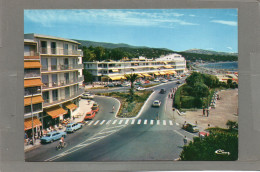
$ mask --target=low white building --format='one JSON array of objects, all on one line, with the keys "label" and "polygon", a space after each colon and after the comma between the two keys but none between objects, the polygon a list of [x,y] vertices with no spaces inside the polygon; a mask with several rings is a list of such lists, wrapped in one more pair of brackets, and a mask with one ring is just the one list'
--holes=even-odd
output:
[{"label": "low white building", "polygon": [[186,62],[185,58],[178,54],[169,54],[171,55],[162,56],[159,58],[153,59],[149,59],[144,57],[134,58],[130,60],[110,61],[100,61],[88,62],[84,62],[84,68],[90,72],[94,77],[94,81],[107,81],[106,77],[112,80],[119,80],[124,79],[124,75],[127,74],[135,73],[141,76],[146,77],[167,76],[175,74],[176,75],[184,73],[186,70]]}]

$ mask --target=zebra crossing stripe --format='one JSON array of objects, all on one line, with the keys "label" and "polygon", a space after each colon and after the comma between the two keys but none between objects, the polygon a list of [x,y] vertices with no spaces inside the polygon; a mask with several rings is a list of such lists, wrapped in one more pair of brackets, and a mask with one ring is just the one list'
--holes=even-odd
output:
[{"label": "zebra crossing stripe", "polygon": [[108,120],[106,124],[106,125],[110,124],[112,120]]},{"label": "zebra crossing stripe", "polygon": [[173,124],[172,120],[169,120],[170,125],[174,125]]},{"label": "zebra crossing stripe", "polygon": [[118,124],[122,124],[123,120],[120,120]]},{"label": "zebra crossing stripe", "polygon": [[98,120],[92,125],[97,125],[98,124],[100,120]]},{"label": "zebra crossing stripe", "polygon": [[88,122],[90,121],[85,121],[85,126]]},{"label": "zebra crossing stripe", "polygon": [[153,125],[154,121],[155,120],[151,120],[150,123],[150,125]]},{"label": "zebra crossing stripe", "polygon": [[128,124],[129,120],[128,118],[125,122],[125,124]]},{"label": "zebra crossing stripe", "polygon": [[114,120],[112,124],[115,124],[117,121],[118,120]]},{"label": "zebra crossing stripe", "polygon": [[94,121],[92,121],[87,125],[91,125]]},{"label": "zebra crossing stripe", "polygon": [[157,120],[157,125],[160,125],[160,120]]},{"label": "zebra crossing stripe", "polygon": [[163,125],[166,125],[166,120],[163,120]]},{"label": "zebra crossing stripe", "polygon": [[135,119],[133,119],[131,123],[133,125],[135,123]]},{"label": "zebra crossing stripe", "polygon": [[106,121],[104,120],[100,123],[100,125],[104,125],[102,124]]},{"label": "zebra crossing stripe", "polygon": [[140,125],[141,121],[141,119],[139,119],[137,124]]},{"label": "zebra crossing stripe", "polygon": [[144,124],[146,125],[147,124],[147,120],[144,120]]}]

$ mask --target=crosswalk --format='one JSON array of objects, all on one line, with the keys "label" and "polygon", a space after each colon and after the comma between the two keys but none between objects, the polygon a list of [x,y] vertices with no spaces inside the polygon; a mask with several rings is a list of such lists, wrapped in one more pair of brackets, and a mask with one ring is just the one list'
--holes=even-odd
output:
[{"label": "crosswalk", "polygon": [[158,125],[167,126],[171,126],[175,123],[171,120],[157,120],[139,119],[115,119],[113,120],[97,120],[85,121],[85,125],[90,126],[107,125]]}]

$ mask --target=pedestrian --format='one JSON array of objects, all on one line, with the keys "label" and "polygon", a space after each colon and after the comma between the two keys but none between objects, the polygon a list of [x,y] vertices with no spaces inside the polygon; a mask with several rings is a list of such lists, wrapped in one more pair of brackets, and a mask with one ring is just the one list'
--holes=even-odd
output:
[{"label": "pedestrian", "polygon": [[75,120],[75,116],[73,116],[73,122]]},{"label": "pedestrian", "polygon": [[113,104],[112,111],[113,113],[115,110],[115,106]]},{"label": "pedestrian", "polygon": [[170,98],[171,93],[170,95],[169,93],[168,98]]},{"label": "pedestrian", "polygon": [[187,137],[185,135],[183,139],[184,145],[185,146],[186,146],[188,142]]},{"label": "pedestrian", "polygon": [[203,106],[203,116],[205,116],[205,108]]},{"label": "pedestrian", "polygon": [[196,126],[198,124],[196,120],[195,122]]},{"label": "pedestrian", "polygon": [[209,109],[207,109],[207,118],[209,115]]}]

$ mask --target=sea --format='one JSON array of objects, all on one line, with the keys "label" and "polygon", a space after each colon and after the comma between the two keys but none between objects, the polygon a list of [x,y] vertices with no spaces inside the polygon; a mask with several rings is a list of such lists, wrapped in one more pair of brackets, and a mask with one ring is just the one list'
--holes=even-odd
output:
[{"label": "sea", "polygon": [[201,64],[200,66],[202,67],[216,69],[222,69],[232,71],[238,71],[238,62],[220,62],[216,63],[211,63]]}]

